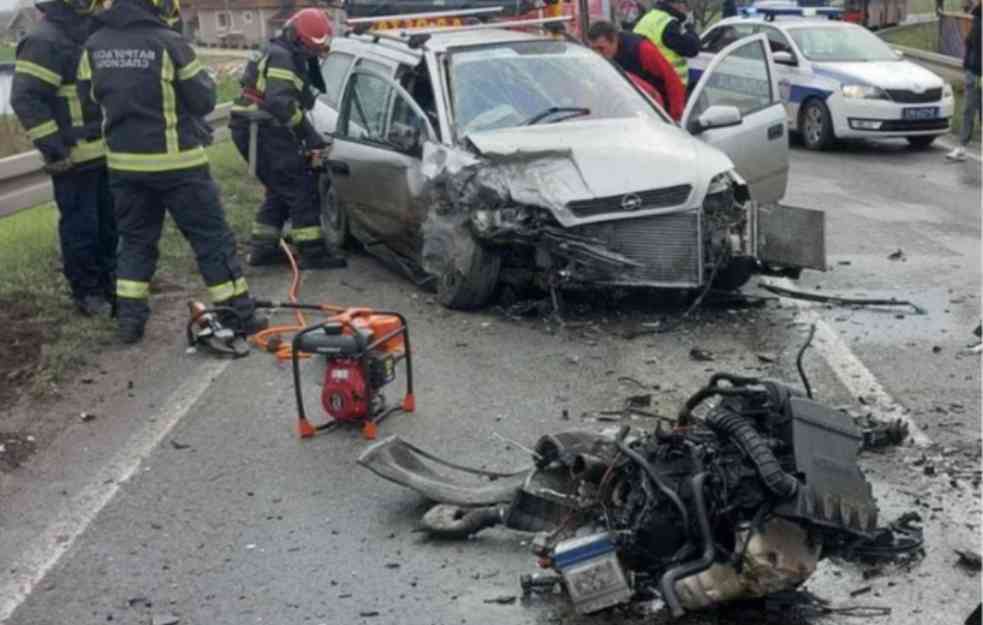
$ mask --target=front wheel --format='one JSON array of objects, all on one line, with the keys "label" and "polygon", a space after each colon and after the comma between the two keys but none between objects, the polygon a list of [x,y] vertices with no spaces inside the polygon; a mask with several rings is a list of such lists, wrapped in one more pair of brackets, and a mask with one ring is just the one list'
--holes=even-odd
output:
[{"label": "front wheel", "polygon": [[910,146],[915,149],[927,149],[933,144],[937,137],[938,136],[933,135],[928,136],[913,136],[905,137]]},{"label": "front wheel", "polygon": [[329,250],[340,250],[349,246],[352,240],[347,212],[339,201],[334,186],[327,175],[322,175],[319,183],[321,210],[321,223],[324,241]]},{"label": "front wheel", "polygon": [[813,99],[806,103],[801,113],[800,127],[804,144],[807,149],[819,151],[827,149],[833,142],[835,138],[833,132],[831,116],[827,106],[821,100]]},{"label": "front wheel", "polygon": [[431,238],[426,245],[430,253],[426,253],[425,263],[436,281],[437,299],[445,306],[452,309],[473,310],[483,307],[491,297],[497,285],[502,261],[500,254],[477,241],[470,233],[456,230],[444,232]]}]

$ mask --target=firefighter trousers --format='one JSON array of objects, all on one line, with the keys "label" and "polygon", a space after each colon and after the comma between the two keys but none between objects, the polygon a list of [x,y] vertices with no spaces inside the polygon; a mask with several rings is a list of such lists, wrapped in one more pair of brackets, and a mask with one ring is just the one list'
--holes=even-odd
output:
[{"label": "firefighter trousers", "polygon": [[[266,197],[256,216],[252,231],[251,241],[254,246],[275,248],[282,234],[282,230],[287,220],[291,220],[291,239],[303,255],[307,249],[319,251],[325,249],[320,224],[320,206],[317,175],[308,167],[297,140],[288,128],[267,123],[259,125],[256,170],[257,176],[266,188]],[[232,137],[241,155],[247,160],[249,155],[249,123],[236,122],[231,125]]]},{"label": "firefighter trousers", "polygon": [[244,319],[253,315],[254,308],[236,251],[235,236],[226,222],[217,186],[206,167],[196,169],[162,173],[129,175],[115,171],[111,176],[111,186],[115,202],[120,241],[117,274],[118,315],[121,321],[145,323],[149,315],[150,282],[157,265],[159,254],[158,248],[166,211],[170,213],[178,229],[193,249],[201,275],[214,304],[232,306]]},{"label": "firefighter trousers", "polygon": [[107,172],[105,166],[99,166],[52,177],[55,199],[59,212],[58,226],[64,273],[74,299],[80,300],[84,297],[94,295],[111,298],[114,290],[113,285],[116,261],[117,231]]}]

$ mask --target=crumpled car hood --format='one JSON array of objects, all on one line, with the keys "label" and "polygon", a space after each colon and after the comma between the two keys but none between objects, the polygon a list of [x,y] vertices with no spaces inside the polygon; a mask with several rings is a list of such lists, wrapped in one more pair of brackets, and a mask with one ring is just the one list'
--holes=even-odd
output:
[{"label": "crumpled car hood", "polygon": [[537,176],[533,184],[547,183],[549,188],[538,193],[551,199],[546,205],[556,209],[571,201],[597,198],[684,184],[692,185],[695,192],[701,193],[704,185],[715,175],[734,167],[730,159],[720,151],[695,139],[678,127],[645,119],[617,119],[572,122],[480,132],[466,137],[484,158],[494,160],[529,157],[537,153],[564,154],[567,158],[554,161],[555,175]]}]

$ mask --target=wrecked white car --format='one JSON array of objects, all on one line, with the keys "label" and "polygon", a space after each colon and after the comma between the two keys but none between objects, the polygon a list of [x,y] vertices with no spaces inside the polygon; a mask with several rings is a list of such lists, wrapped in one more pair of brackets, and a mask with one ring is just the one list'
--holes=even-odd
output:
[{"label": "wrecked white car", "polygon": [[601,56],[573,42],[502,29],[481,29],[395,35],[350,35],[336,39],[322,69],[328,91],[311,114],[317,128],[333,138],[322,188],[322,221],[329,244],[342,247],[354,237],[375,254],[385,256],[423,283],[430,282],[444,306],[467,309],[483,306],[500,283],[549,289],[608,286],[695,289],[711,283],[720,288],[739,288],[754,272],[825,268],[823,213],[777,205],[787,185],[788,157],[786,122],[765,37],[742,39],[719,54],[692,91],[681,128]]}]

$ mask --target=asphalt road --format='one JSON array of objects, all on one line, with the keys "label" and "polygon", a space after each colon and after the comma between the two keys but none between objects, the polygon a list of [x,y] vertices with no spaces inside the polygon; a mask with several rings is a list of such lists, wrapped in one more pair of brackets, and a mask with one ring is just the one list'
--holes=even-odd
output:
[{"label": "asphalt road", "polygon": [[[831,272],[807,275],[798,287],[850,295],[895,296],[914,300],[928,310],[926,315],[776,303],[762,310],[716,307],[672,334],[625,341],[617,310],[594,310],[587,326],[560,328],[539,320],[508,321],[501,313],[465,314],[447,312],[370,257],[356,257],[347,271],[309,274],[303,287],[304,299],[398,309],[409,316],[417,360],[417,413],[387,420],[380,434],[397,434],[443,456],[479,466],[504,469],[528,463],[523,453],[494,435],[530,444],[541,434],[565,429],[604,428],[589,413],[616,407],[641,384],[658,387],[655,410],[669,414],[715,370],[750,372],[795,381],[794,353],[806,334],[805,322],[819,319],[821,332],[806,362],[818,396],[834,405],[894,414],[911,421],[926,444],[863,457],[886,521],[914,508],[926,519],[927,558],[909,571],[887,569],[869,578],[854,564],[825,562],[807,587],[836,603],[889,606],[894,614],[871,623],[950,625],[962,622],[980,600],[980,578],[955,566],[954,548],[979,548],[980,492],[960,470],[979,468],[980,357],[964,353],[980,316],[980,163],[945,164],[942,149],[919,153],[896,146],[867,146],[820,154],[794,150],[789,203],[827,210]],[[537,624],[623,622],[620,615],[576,619],[558,598],[502,605],[485,601],[519,593],[518,575],[536,569],[522,535],[492,530],[464,543],[434,542],[413,531],[427,504],[412,493],[374,477],[354,463],[366,443],[355,431],[336,431],[306,442],[296,439],[289,370],[262,353],[231,364],[184,352],[177,319],[156,318],[146,347],[109,353],[102,367],[114,384],[97,396],[80,386],[78,397],[52,409],[69,416],[96,401],[97,420],[71,424],[26,466],[0,477],[0,620],[13,625],[169,622],[204,625],[263,623]],[[266,270],[250,278],[255,292],[283,296],[285,276]],[[713,353],[715,362],[694,362],[688,354],[694,346]],[[685,623],[719,623],[712,613],[688,618]],[[305,370],[313,405],[315,370]],[[820,622],[849,623],[854,619],[831,617]],[[777,363],[762,363],[764,353],[777,357]],[[887,259],[900,248],[905,260]]]}]

